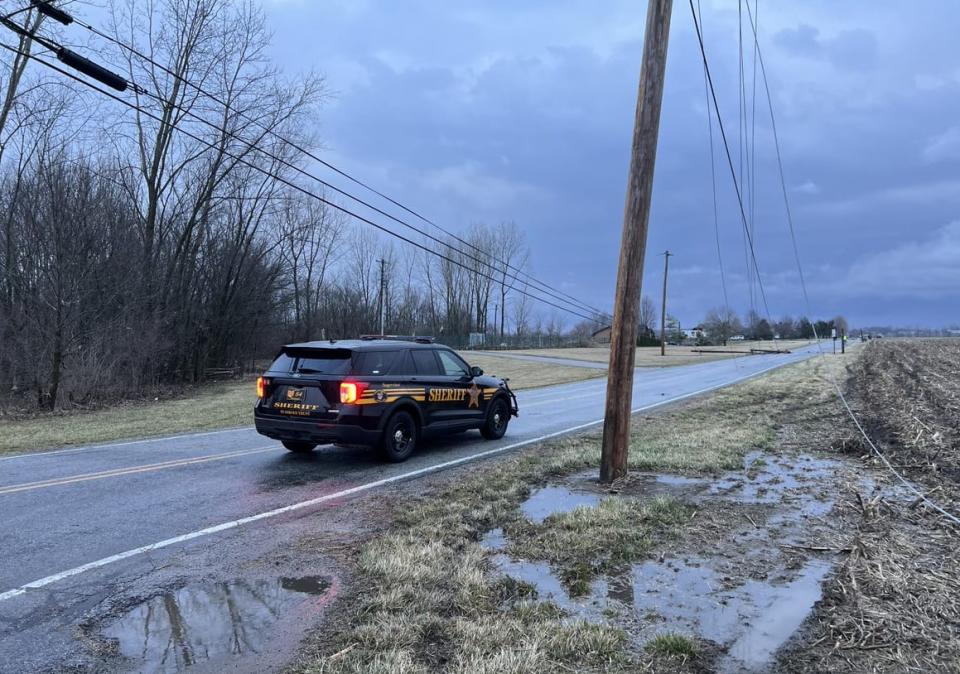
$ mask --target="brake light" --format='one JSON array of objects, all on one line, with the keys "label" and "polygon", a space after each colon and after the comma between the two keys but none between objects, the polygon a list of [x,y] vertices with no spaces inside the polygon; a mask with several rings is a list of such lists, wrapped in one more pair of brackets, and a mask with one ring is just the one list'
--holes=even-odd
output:
[{"label": "brake light", "polygon": [[256,384],[257,398],[262,399],[266,397],[266,391],[269,381],[262,377],[258,377]]},{"label": "brake light", "polygon": [[366,383],[348,382],[342,382],[340,386],[340,402],[346,404],[351,404],[357,402],[360,398],[368,385]]}]

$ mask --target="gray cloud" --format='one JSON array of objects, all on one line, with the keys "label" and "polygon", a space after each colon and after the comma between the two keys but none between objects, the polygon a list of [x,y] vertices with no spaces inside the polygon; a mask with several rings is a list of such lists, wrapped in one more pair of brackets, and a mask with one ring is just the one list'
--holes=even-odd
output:
[{"label": "gray cloud", "polygon": [[[279,2],[269,12],[279,39],[274,53],[285,65],[323,69],[338,96],[322,115],[322,133],[333,158],[452,228],[480,220],[515,219],[528,233],[537,275],[595,304],[611,305],[642,35],[644,9],[624,0],[597,6],[580,3],[466,2],[447,6],[416,0],[400,5],[370,0],[364,3]],[[960,109],[960,59],[951,27],[960,22],[960,5],[936,3],[937,22],[892,0],[841,4],[820,0],[783,6],[761,3],[759,19],[803,260],[810,275],[863,286],[856,294],[832,292],[833,282],[812,283],[815,314],[846,313],[856,321],[938,324],[955,321],[960,299],[941,275],[918,275],[892,295],[870,282],[876,265],[922,255],[945,237],[943,223],[955,221],[960,193],[960,144],[954,110]],[[683,319],[698,320],[708,307],[722,302],[714,231],[703,76],[686,6],[678,3],[673,22],[644,291],[659,293],[659,253],[668,248],[677,254],[677,269],[690,269],[671,283],[672,302]],[[781,197],[765,100],[757,100],[755,200],[757,250],[774,314],[803,312]],[[704,3],[704,30],[721,104],[738,171],[736,5]],[[721,248],[732,300],[741,311],[748,307],[743,233],[729,175],[717,145]]]}]

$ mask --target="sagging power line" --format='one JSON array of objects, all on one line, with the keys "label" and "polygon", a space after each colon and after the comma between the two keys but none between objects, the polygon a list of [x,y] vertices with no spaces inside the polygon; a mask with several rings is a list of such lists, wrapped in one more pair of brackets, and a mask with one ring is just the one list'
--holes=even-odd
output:
[{"label": "sagging power line", "polygon": [[706,75],[713,106],[713,110],[716,116],[727,161],[737,199],[740,217],[749,248],[749,254],[752,261],[765,312],[769,321],[772,320],[762,279],[757,259],[753,236],[750,229],[742,192],[719,106],[716,92],[705,48],[701,27],[693,1],[688,0],[697,37],[704,70]]},{"label": "sagging power line", "polygon": [[[808,314],[812,315],[812,307],[801,260],[786,182],[779,137],[767,72],[764,63],[760,46],[755,18],[750,12],[749,3],[747,9],[767,101],[778,166],[778,172],[794,256],[798,271],[804,303]],[[827,367],[828,375],[840,401],[846,412],[870,449],[890,472],[923,503],[955,525],[960,525],[960,517],[948,511],[932,500],[897,470],[869,435],[847,399],[833,371]],[[814,324],[813,329],[820,358],[825,361],[826,357]]]}]

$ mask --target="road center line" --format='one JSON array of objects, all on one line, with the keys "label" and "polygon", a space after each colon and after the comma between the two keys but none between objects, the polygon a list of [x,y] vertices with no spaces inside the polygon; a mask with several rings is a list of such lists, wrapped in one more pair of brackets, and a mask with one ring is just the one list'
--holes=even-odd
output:
[{"label": "road center line", "polygon": [[[537,437],[422,468],[372,482],[366,483],[316,498],[224,523],[129,550],[33,581],[17,588],[0,593],[0,602],[14,598],[35,589],[40,589],[65,579],[143,554],[232,529],[248,524],[309,508],[339,499],[444,470],[596,426],[603,422],[602,418]],[[737,377],[726,382],[658,401],[632,409],[631,414],[652,409],[727,387],[808,358],[813,354],[804,354],[804,358],[795,358]]]},{"label": "road center line", "polygon": [[188,458],[157,463],[76,475],[8,486],[0,488],[0,495],[3,495],[94,480],[162,470],[201,463],[221,460],[269,451],[276,450],[275,444],[246,450],[242,450],[214,455]]}]

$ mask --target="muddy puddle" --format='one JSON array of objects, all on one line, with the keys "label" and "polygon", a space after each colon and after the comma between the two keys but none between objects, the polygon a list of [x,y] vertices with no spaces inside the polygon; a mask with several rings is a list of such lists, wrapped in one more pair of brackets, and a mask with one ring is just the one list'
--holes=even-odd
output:
[{"label": "muddy puddle", "polygon": [[[585,597],[571,597],[548,563],[510,558],[508,538],[500,528],[489,532],[480,544],[490,552],[497,571],[535,586],[540,600],[556,603],[572,618],[621,625],[640,649],[652,637],[662,633],[680,633],[717,644],[719,655],[713,666],[724,672],[766,671],[773,667],[776,652],[795,634],[822,596],[822,585],[836,563],[836,554],[811,550],[810,541],[829,539],[832,525],[830,514],[836,499],[853,480],[861,488],[870,488],[842,462],[808,455],[776,456],[754,453],[747,456],[743,468],[711,478],[649,473],[634,475],[619,495],[643,499],[664,494],[694,505],[706,520],[700,530],[695,517],[680,541],[659,546],[650,559],[594,581]],[[593,472],[571,477],[563,486],[555,485],[534,491],[520,510],[531,522],[542,522],[552,514],[595,505],[604,497]]]},{"label": "muddy puddle", "polygon": [[328,579],[316,577],[247,581],[237,581],[187,587],[155,597],[135,607],[115,622],[101,630],[101,637],[115,644],[119,653],[133,661],[137,672],[167,673],[184,671],[192,666],[234,655],[260,653],[274,635],[269,628],[287,613],[297,608],[312,596],[325,595],[331,586]]}]

